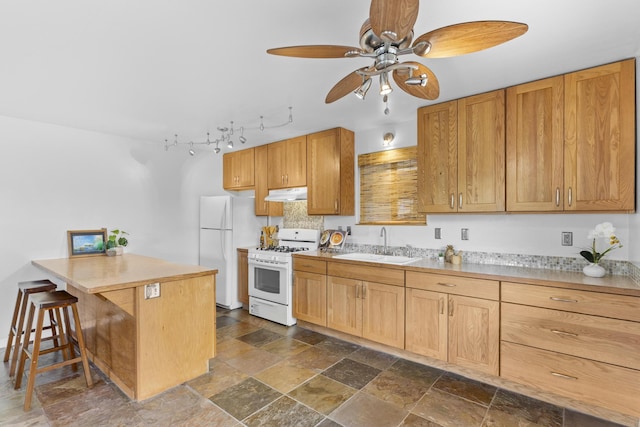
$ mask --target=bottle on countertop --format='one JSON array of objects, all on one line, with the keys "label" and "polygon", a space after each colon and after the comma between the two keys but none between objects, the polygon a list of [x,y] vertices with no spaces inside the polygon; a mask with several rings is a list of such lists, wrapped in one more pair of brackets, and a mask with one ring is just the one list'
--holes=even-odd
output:
[{"label": "bottle on countertop", "polygon": [[454,249],[452,245],[447,245],[446,249],[444,253],[444,261],[448,263],[451,263],[452,257],[454,254]]},{"label": "bottle on countertop", "polygon": [[264,249],[265,245],[265,242],[264,231],[261,231],[260,238],[260,249]]}]

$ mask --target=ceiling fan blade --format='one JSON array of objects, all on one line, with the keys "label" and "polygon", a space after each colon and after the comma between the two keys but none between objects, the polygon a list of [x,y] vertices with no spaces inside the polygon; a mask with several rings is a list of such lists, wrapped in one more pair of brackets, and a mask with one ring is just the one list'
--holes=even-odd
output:
[{"label": "ceiling fan blade", "polygon": [[411,32],[418,16],[419,0],[372,0],[370,8],[370,20],[372,29],[375,34],[382,39],[387,41],[396,42],[401,40]]},{"label": "ceiling fan blade", "polygon": [[337,83],[329,92],[326,97],[325,102],[328,104],[333,102],[356,90],[362,85],[363,81],[363,77],[355,71],[346,76]]},{"label": "ceiling fan blade", "polygon": [[327,45],[304,45],[302,46],[294,46],[268,49],[267,53],[275,55],[308,58],[341,58],[346,57],[346,53],[360,50],[359,48],[347,46]]},{"label": "ceiling fan blade", "polygon": [[430,50],[420,56],[431,58],[443,58],[462,55],[479,51],[499,45],[522,35],[528,31],[528,25],[522,23],[506,21],[474,21],[446,26],[421,35],[414,42],[414,46],[421,42],[428,42],[431,46]]},{"label": "ceiling fan blade", "polygon": [[410,61],[402,63],[408,65],[414,65],[419,68],[416,70],[412,70],[411,77],[418,77],[424,74],[427,76],[427,82],[426,86],[406,84],[406,81],[410,76],[407,69],[398,69],[394,70],[393,75],[394,80],[401,89],[413,96],[429,100],[433,100],[439,98],[439,83],[434,73],[427,67],[420,63]]}]

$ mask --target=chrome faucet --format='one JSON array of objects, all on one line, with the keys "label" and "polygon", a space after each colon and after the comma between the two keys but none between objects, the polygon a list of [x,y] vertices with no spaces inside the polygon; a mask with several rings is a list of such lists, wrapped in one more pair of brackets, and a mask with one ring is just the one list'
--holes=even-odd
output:
[{"label": "chrome faucet", "polygon": [[381,228],[380,237],[383,237],[384,235],[384,240],[383,255],[386,255],[387,253],[387,236],[386,229],[387,228],[383,227]]}]

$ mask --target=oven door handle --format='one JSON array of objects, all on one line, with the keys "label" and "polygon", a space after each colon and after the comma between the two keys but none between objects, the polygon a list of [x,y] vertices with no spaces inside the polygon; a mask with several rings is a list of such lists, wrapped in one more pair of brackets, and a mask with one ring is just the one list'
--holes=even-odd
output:
[{"label": "oven door handle", "polygon": [[252,260],[248,262],[249,267],[250,266],[268,267],[281,269],[285,268],[285,270],[288,263],[286,261],[284,262],[265,262],[258,260]]}]

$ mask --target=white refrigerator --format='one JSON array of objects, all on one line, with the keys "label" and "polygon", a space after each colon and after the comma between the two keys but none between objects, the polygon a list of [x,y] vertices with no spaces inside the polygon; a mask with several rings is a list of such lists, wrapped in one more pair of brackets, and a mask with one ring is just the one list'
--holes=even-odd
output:
[{"label": "white refrigerator", "polygon": [[254,216],[254,198],[223,196],[202,196],[200,200],[200,227],[199,250],[199,265],[217,269],[216,282],[216,304],[229,309],[239,308],[243,305],[238,299],[237,262],[237,247],[249,247],[258,245],[261,227],[266,225],[266,219]]}]

